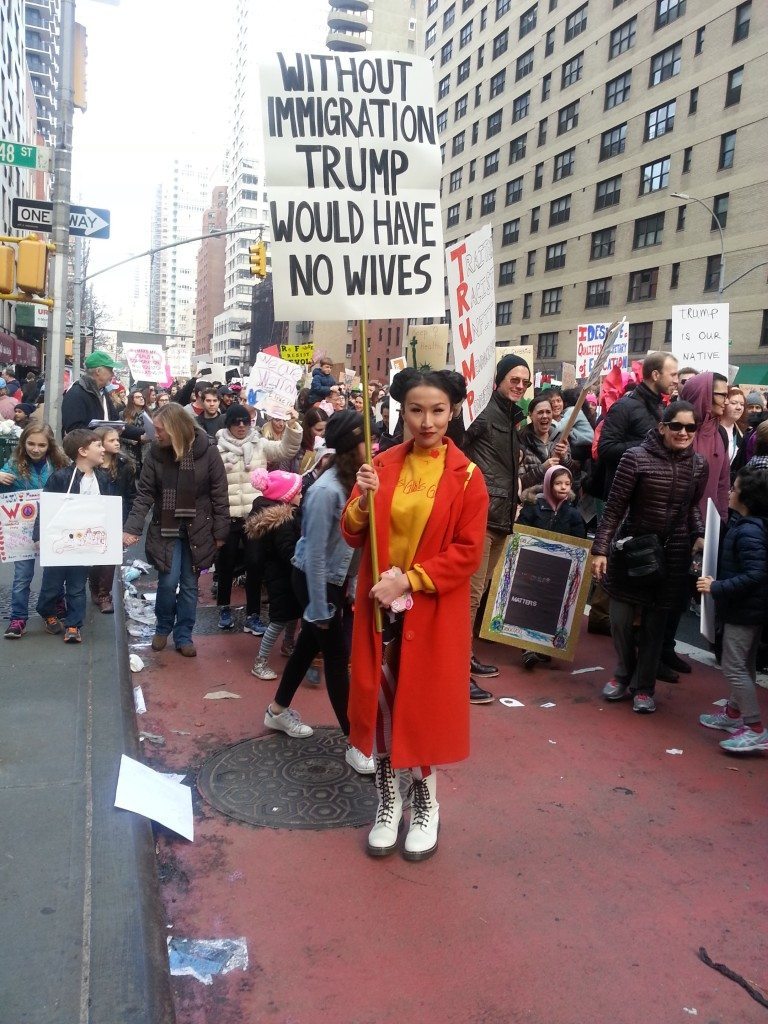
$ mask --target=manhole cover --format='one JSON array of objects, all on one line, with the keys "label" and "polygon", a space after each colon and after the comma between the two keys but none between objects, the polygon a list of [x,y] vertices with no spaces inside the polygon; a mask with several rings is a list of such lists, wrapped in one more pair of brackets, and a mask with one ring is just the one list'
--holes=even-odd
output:
[{"label": "manhole cover", "polygon": [[316,728],[312,738],[299,741],[280,734],[246,740],[218,752],[201,767],[197,782],[199,791],[208,803],[226,816],[257,826],[297,829],[321,829],[364,825],[372,822],[377,804],[377,797],[371,776],[358,776],[345,762],[346,739],[336,728]]}]

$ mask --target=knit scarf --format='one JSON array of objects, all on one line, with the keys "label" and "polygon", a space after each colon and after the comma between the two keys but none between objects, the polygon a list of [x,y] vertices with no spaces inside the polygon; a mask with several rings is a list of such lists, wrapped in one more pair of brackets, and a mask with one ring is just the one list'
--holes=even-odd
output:
[{"label": "knit scarf", "polygon": [[161,537],[178,537],[182,524],[179,520],[192,520],[196,513],[196,493],[193,448],[189,449],[178,463],[170,458],[163,462],[162,477],[162,503],[160,519]]},{"label": "knit scarf", "polygon": [[234,466],[242,457],[244,470],[248,470],[252,463],[254,451],[254,442],[259,440],[259,436],[255,431],[251,431],[245,439],[237,439],[227,429],[218,434],[217,441],[218,447],[226,466]]}]

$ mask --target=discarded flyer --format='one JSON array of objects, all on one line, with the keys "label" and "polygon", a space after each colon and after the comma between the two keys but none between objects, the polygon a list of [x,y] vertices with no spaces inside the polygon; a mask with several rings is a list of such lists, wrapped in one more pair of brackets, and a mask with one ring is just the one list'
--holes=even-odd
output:
[{"label": "discarded flyer", "polygon": [[606,670],[600,665],[596,666],[587,667],[571,671],[571,675],[578,675],[591,673]]},{"label": "discarded flyer", "polygon": [[138,559],[134,559],[131,564],[134,568],[138,569],[141,573],[145,574],[149,574],[152,568],[150,564],[145,561]]},{"label": "discarded flyer", "polygon": [[140,715],[145,714],[147,710],[141,686],[136,686],[133,688],[134,704],[136,713]]},{"label": "discarded flyer", "polygon": [[670,755],[683,755],[684,751],[682,749],[674,748],[668,748],[665,752]]},{"label": "discarded flyer", "polygon": [[192,976],[204,984],[210,985],[215,975],[225,974],[235,970],[246,970],[248,966],[247,938],[199,940],[170,937],[167,938],[170,971],[171,975]]},{"label": "discarded flyer", "polygon": [[190,841],[194,840],[194,827],[191,789],[187,786],[170,781],[149,767],[123,754],[121,760],[114,806],[143,815],[167,827]]},{"label": "discarded flyer", "polygon": [[541,708],[552,708],[556,706],[556,703],[552,702],[547,702],[540,705]]},{"label": "discarded flyer", "polygon": [[525,705],[521,702],[513,698],[509,697],[503,697],[499,699],[499,703],[508,708],[524,707]]},{"label": "discarded flyer", "polygon": [[218,690],[216,691],[212,691],[205,694],[203,699],[213,700],[230,699],[228,698],[239,699],[242,695],[225,690]]},{"label": "discarded flyer", "polygon": [[131,673],[138,673],[144,669],[144,663],[140,656],[136,654],[131,654],[129,657],[129,662]]}]

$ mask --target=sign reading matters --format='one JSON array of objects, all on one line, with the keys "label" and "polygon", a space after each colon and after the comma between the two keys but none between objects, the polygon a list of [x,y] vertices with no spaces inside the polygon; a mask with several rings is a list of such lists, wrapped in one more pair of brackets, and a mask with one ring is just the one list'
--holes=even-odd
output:
[{"label": "sign reading matters", "polygon": [[261,68],[266,172],[270,202],[275,319],[283,320],[317,320],[444,316],[442,227],[439,195],[441,163],[433,101],[434,87],[430,61],[395,53],[335,54],[276,54],[276,63]]},{"label": "sign reading matters", "polygon": [[680,367],[690,366],[700,371],[710,371],[722,374],[728,378],[729,368],[729,303],[713,303],[712,304],[678,305],[672,307],[672,336],[671,353],[678,358]]}]

